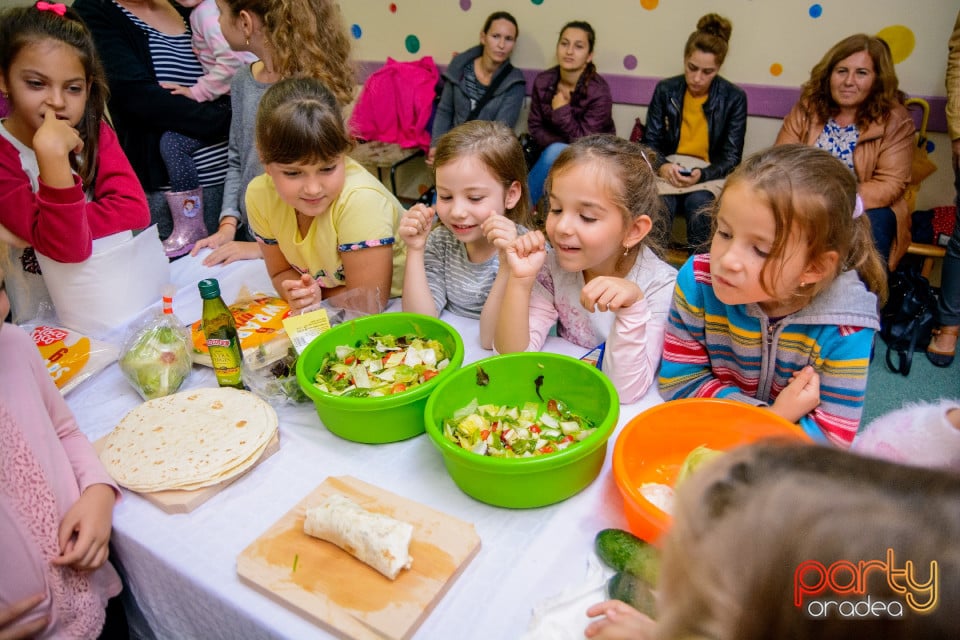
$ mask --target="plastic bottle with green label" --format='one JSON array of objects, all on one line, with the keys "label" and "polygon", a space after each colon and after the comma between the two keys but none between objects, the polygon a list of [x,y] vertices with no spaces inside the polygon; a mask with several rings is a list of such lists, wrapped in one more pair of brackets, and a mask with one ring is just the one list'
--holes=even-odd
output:
[{"label": "plastic bottle with green label", "polygon": [[199,282],[198,286],[203,303],[201,322],[202,329],[219,386],[244,389],[242,378],[242,353],[234,317],[220,296],[219,282],[215,279],[206,279]]}]

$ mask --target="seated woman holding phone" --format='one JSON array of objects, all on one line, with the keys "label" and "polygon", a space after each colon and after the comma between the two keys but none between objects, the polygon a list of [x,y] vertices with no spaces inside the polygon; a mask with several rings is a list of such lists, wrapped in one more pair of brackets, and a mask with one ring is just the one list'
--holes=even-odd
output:
[{"label": "seated woman holding phone", "polygon": [[710,217],[707,211],[722,187],[724,178],[741,162],[746,127],[747,101],[743,90],[718,75],[726,55],[732,26],[726,18],[712,13],[699,18],[696,30],[689,36],[684,49],[684,74],[662,80],[656,85],[647,114],[646,127],[642,142],[658,152],[661,164],[658,169],[660,194],[668,212],[662,243],[667,244],[674,215],[679,211],[687,220],[687,248],[694,252],[706,250],[710,235]]}]

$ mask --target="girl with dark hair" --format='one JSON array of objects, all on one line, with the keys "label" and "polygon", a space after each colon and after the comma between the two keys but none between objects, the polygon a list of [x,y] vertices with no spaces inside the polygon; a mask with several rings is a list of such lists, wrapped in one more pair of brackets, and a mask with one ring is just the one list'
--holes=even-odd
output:
[{"label": "girl with dark hair", "polygon": [[877,248],[889,269],[894,269],[910,244],[910,212],[903,196],[911,175],[915,127],[904,104],[889,47],[882,39],[864,34],[856,34],[842,40],[832,47],[812,69],[810,78],[803,86],[800,99],[784,120],[775,144],[801,143],[825,149],[838,158],[855,174]]},{"label": "girl with dark hair", "polygon": [[578,138],[592,134],[616,134],[612,114],[612,98],[609,86],[598,73],[592,60],[595,42],[595,33],[591,25],[584,21],[572,21],[562,27],[556,47],[558,65],[537,75],[533,85],[528,123],[528,131],[542,152],[536,163],[530,169],[529,179],[532,202],[536,206],[542,194],[542,187],[550,167],[563,148]]},{"label": "girl with dark hair", "polygon": [[94,253],[93,240],[146,227],[150,220],[144,193],[111,127],[103,119],[107,95],[106,82],[90,32],[75,12],[63,5],[40,3],[34,6],[11,8],[0,15],[0,89],[10,103],[10,112],[0,125],[0,224],[30,248],[3,248],[13,266],[8,274],[15,321],[21,322],[36,316],[39,304],[24,304],[27,299],[46,299],[46,288],[40,275],[34,250],[60,263],[83,263]]},{"label": "girl with dark hair", "polygon": [[406,245],[398,241],[397,232],[403,209],[398,200],[377,179],[347,155],[354,144],[345,127],[339,102],[320,80],[306,77],[280,80],[267,90],[260,102],[255,129],[257,149],[265,171],[251,182],[246,192],[247,213],[274,286],[296,312],[316,305],[323,299],[347,290],[360,289],[376,291],[383,307],[390,296],[401,296]]},{"label": "girl with dark hair", "polygon": [[686,219],[687,248],[693,251],[704,251],[710,235],[709,208],[722,187],[723,180],[741,161],[746,130],[747,108],[746,94],[738,87],[718,75],[727,54],[732,25],[726,18],[712,13],[699,18],[696,30],[688,37],[684,50],[684,74],[660,81],[657,85],[648,110],[643,142],[659,153],[658,187],[669,214],[665,231],[668,236],[675,213],[681,213]]},{"label": "girl with dark hair", "polygon": [[438,140],[443,134],[466,121],[475,119],[499,121],[512,128],[516,126],[525,96],[525,82],[522,72],[510,65],[510,58],[519,32],[516,18],[504,11],[497,11],[488,16],[480,34],[480,44],[455,56],[443,74],[444,84],[433,122],[432,138],[426,164],[432,164]]}]

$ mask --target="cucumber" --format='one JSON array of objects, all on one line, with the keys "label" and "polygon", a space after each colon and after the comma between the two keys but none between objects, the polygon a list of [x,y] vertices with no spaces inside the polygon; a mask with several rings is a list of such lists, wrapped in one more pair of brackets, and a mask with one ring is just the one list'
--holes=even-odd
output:
[{"label": "cucumber", "polygon": [[655,619],[655,597],[651,588],[640,576],[622,570],[609,579],[607,586],[608,597],[624,602],[650,617]]},{"label": "cucumber", "polygon": [[595,547],[597,554],[604,563],[619,572],[627,572],[640,577],[644,581],[651,587],[656,584],[659,570],[659,553],[656,548],[627,531],[619,529],[606,529],[599,532],[595,539]]}]

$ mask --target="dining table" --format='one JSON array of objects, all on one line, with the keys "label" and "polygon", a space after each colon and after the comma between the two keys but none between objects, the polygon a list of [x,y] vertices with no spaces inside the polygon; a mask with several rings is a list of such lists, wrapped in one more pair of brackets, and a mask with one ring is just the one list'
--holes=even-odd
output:
[{"label": "dining table", "polygon": [[[590,564],[595,563],[594,536],[604,528],[627,528],[622,501],[613,479],[612,454],[617,434],[633,417],[661,401],[654,385],[638,402],[620,405],[618,423],[607,445],[605,461],[598,477],[581,492],[557,504],[531,509],[500,508],[477,501],[461,491],[448,474],[438,451],[426,434],[391,444],[362,444],[341,439],[324,428],[311,402],[275,405],[279,421],[279,450],[189,513],[168,513],[138,494],[124,489],[114,511],[111,558],[124,578],[134,637],[163,638],[334,638],[336,634],[248,585],[238,576],[237,559],[247,546],[330,476],[350,476],[473,525],[480,539],[480,549],[414,632],[413,638],[476,640],[519,638],[528,630],[534,605],[582,584]],[[203,255],[180,258],[171,264],[174,314],[186,325],[200,318],[201,304],[197,283],[203,278],[216,278],[228,305],[244,292],[276,295],[262,260],[239,261],[228,265],[204,266]],[[114,362],[65,396],[81,428],[92,442],[104,437],[142,400]],[[480,346],[478,321],[444,312],[440,317],[460,332],[465,348],[464,365],[495,355]],[[195,364],[182,389],[217,386],[212,369]],[[543,349],[581,358],[588,350],[552,335]],[[392,300],[386,312],[400,310],[399,300]],[[572,637],[582,637],[582,628],[568,630]]]}]

